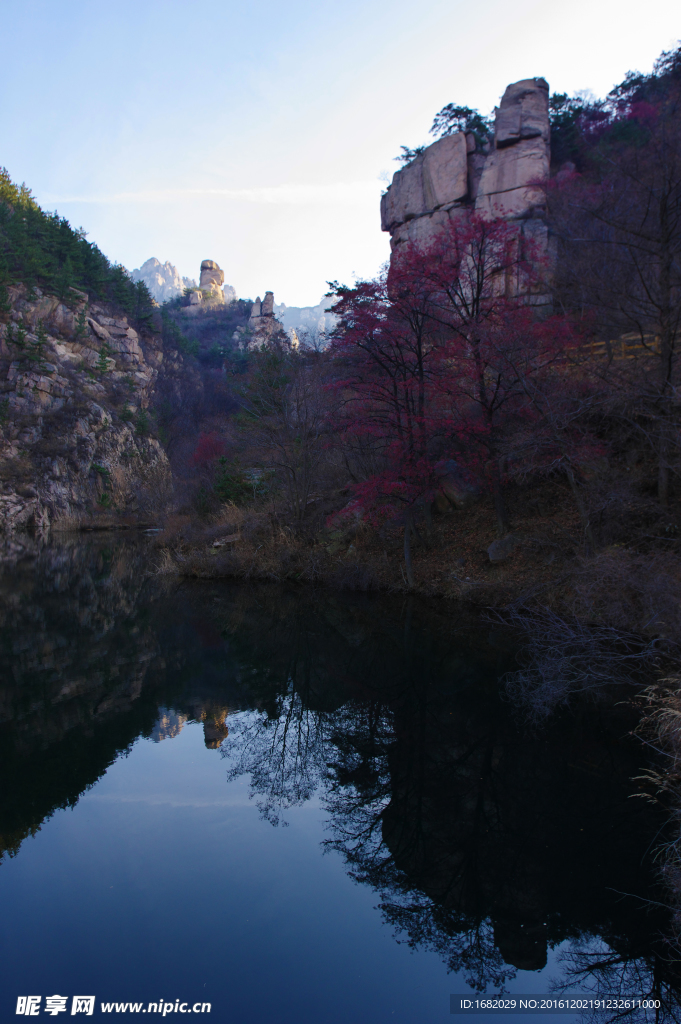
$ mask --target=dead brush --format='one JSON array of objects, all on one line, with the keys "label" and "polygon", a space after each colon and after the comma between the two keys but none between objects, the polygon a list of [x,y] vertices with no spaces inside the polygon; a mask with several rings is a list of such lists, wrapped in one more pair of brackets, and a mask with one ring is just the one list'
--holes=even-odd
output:
[{"label": "dead brush", "polygon": [[521,667],[504,675],[503,682],[508,698],[533,722],[543,721],[559,708],[568,706],[584,696],[596,700],[613,687],[631,686],[642,687],[659,666],[663,651],[662,642],[609,626],[564,619],[549,609],[538,612],[523,608],[515,608],[489,618],[497,624],[502,624],[520,641],[516,657]]},{"label": "dead brush", "polygon": [[662,679],[642,693],[637,701],[642,711],[642,718],[635,732],[661,756],[660,760],[637,778],[643,785],[643,792],[636,794],[653,801],[663,803],[667,809],[671,808],[672,838],[663,843],[657,852],[662,865],[662,875],[671,897],[677,941],[681,941],[681,676],[674,675]]},{"label": "dead brush", "polygon": [[623,549],[609,549],[590,559],[580,559],[565,586],[553,592],[550,604],[556,612],[570,618],[600,623],[628,632],[662,636],[674,641],[681,639],[681,559],[671,553],[653,553],[642,555]]}]

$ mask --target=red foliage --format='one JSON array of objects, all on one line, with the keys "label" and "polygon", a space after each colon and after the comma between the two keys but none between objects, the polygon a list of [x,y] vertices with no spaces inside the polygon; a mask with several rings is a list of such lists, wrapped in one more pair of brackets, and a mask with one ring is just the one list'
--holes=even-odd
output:
[{"label": "red foliage", "polygon": [[528,400],[528,380],[541,376],[570,341],[568,325],[557,318],[539,323],[528,300],[541,290],[543,255],[523,239],[518,228],[503,221],[487,221],[473,214],[453,223],[426,249],[408,245],[393,259],[390,271],[375,281],[361,282],[353,289],[337,287],[334,311],[342,317],[332,353],[346,371],[335,385],[343,398],[345,435],[371,441],[380,467],[356,489],[357,501],[372,518],[392,516],[430,500],[438,484],[437,463],[454,457],[460,467],[487,482],[493,490],[500,526],[505,522],[499,472],[503,435],[513,426],[525,426],[542,415],[536,404]]},{"label": "red foliage", "polygon": [[191,458],[191,462],[195,465],[205,467],[226,453],[226,447],[224,443],[217,433],[213,431],[205,434],[201,434]]}]

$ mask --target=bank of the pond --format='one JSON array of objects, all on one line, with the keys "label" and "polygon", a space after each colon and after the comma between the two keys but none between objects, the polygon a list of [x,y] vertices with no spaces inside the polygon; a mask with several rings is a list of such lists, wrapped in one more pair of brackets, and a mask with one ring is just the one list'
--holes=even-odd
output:
[{"label": "bank of the pond", "polygon": [[681,637],[681,563],[673,530],[668,537],[639,537],[632,525],[629,531],[630,543],[613,543],[587,555],[579,542],[579,527],[566,496],[559,487],[545,489],[540,507],[523,504],[519,496],[513,511],[514,531],[499,541],[496,537],[493,510],[485,505],[434,517],[429,533],[414,533],[410,554],[410,573],[405,566],[403,528],[377,530],[359,520],[312,529],[297,528],[267,510],[257,511],[226,506],[208,522],[185,515],[169,516],[155,540],[156,552],[149,558],[154,572],[187,577],[262,580],[323,585],[338,589],[411,593],[463,601],[482,607],[504,608],[510,605],[549,610],[564,617],[672,640]]}]

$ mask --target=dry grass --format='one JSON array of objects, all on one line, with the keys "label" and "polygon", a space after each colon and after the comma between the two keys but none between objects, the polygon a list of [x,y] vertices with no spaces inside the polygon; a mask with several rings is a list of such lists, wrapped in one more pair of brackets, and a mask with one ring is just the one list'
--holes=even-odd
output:
[{"label": "dry grass", "polygon": [[[579,523],[566,487],[553,483],[530,497],[519,489],[509,495],[513,525],[520,542],[513,554],[503,562],[490,562],[487,549],[496,536],[493,510],[485,500],[466,510],[453,510],[435,518],[431,543],[413,546],[415,592],[499,608],[520,607],[549,612],[560,617],[650,636],[681,637],[681,540],[667,545],[663,552],[649,548],[642,552],[639,544],[610,546],[591,559],[581,556]],[[171,561],[163,560],[164,570],[202,578],[222,577],[315,583],[342,588],[408,592],[404,567],[400,526],[380,533],[361,523],[339,532],[315,523],[315,529],[296,527],[265,509],[243,509],[229,504],[206,522],[178,515],[169,518],[155,544],[168,550]]]},{"label": "dry grass", "polygon": [[672,836],[658,851],[662,866],[662,873],[672,900],[677,943],[681,944],[681,676],[675,675],[661,680],[658,684],[647,689],[639,698],[643,716],[636,732],[662,756],[656,766],[648,770],[641,778],[647,791],[641,795],[662,803],[671,811]]}]

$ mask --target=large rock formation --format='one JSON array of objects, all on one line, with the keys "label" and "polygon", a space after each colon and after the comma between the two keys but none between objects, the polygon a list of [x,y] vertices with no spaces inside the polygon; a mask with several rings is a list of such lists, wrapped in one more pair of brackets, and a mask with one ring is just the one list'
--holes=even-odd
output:
[{"label": "large rock formation", "polygon": [[280,321],[275,317],[273,292],[267,291],[263,300],[258,296],[252,306],[248,323],[246,327],[238,327],[234,333],[233,340],[245,351],[280,345],[291,346],[291,340],[284,330]]},{"label": "large rock formation", "polygon": [[224,273],[216,262],[210,259],[202,260],[200,271],[200,289],[205,292],[209,292],[213,300],[224,301],[224,297],[222,289],[225,280]]},{"label": "large rock formation", "polygon": [[488,217],[523,218],[532,215],[543,203],[543,192],[532,183],[548,178],[550,159],[548,105],[549,86],[543,78],[519,81],[506,89],[499,108],[495,109],[495,126],[494,147],[486,158],[476,198],[476,210]]},{"label": "large rock formation", "polygon": [[528,230],[536,237],[541,234],[543,192],[532,184],[549,176],[549,154],[548,85],[542,77],[516,82],[507,88],[495,115],[494,139],[482,148],[472,133],[455,133],[434,143],[408,165],[396,173],[381,201],[382,230],[390,232],[392,248],[409,241],[425,246],[453,218],[457,218],[463,209],[474,209],[484,216],[536,221]]},{"label": "large rock formation", "polygon": [[[422,241],[442,227],[452,209],[456,209],[468,196],[467,143],[465,133],[456,133],[434,143],[412,162],[394,175],[392,183],[381,200],[382,229],[391,232],[393,246],[407,240]],[[424,218],[425,222],[421,224],[414,223]]]},{"label": "large rock formation", "polygon": [[167,261],[163,265],[157,258],[150,258],[139,268],[132,271],[131,276],[134,281],[143,281],[156,302],[160,304],[183,294],[185,288],[196,288],[196,281],[180,275],[176,267]]},{"label": "large rock formation", "polygon": [[213,307],[217,304],[221,305],[228,304],[237,300],[237,294],[235,288],[230,285],[224,285],[224,272],[215,261],[206,259],[202,261],[200,269],[200,284],[198,290],[195,285],[189,296],[189,302],[184,311],[189,314],[195,314],[205,307]]},{"label": "large rock formation", "polygon": [[25,285],[8,286],[10,309],[7,323],[0,324],[0,534],[33,528],[109,525],[152,513],[150,504],[169,495],[171,486],[168,459],[159,441],[149,434],[147,409],[160,376],[174,360],[163,348],[161,334],[154,330],[137,331],[120,311],[97,303],[86,305],[87,295],[75,292],[67,304],[35,287],[30,293]]},{"label": "large rock formation", "polygon": [[198,287],[195,280],[180,275],[176,267],[169,262],[162,264],[155,258],[150,258],[139,268],[131,271],[131,278],[135,281],[143,281],[156,302],[160,304],[184,294],[186,289],[193,289],[194,298],[190,297],[190,303],[197,306],[204,298],[197,290],[201,289],[211,293],[211,300],[229,303],[237,300],[236,290],[232,285],[224,285],[224,273],[214,260],[203,260],[200,270],[200,283]]}]

